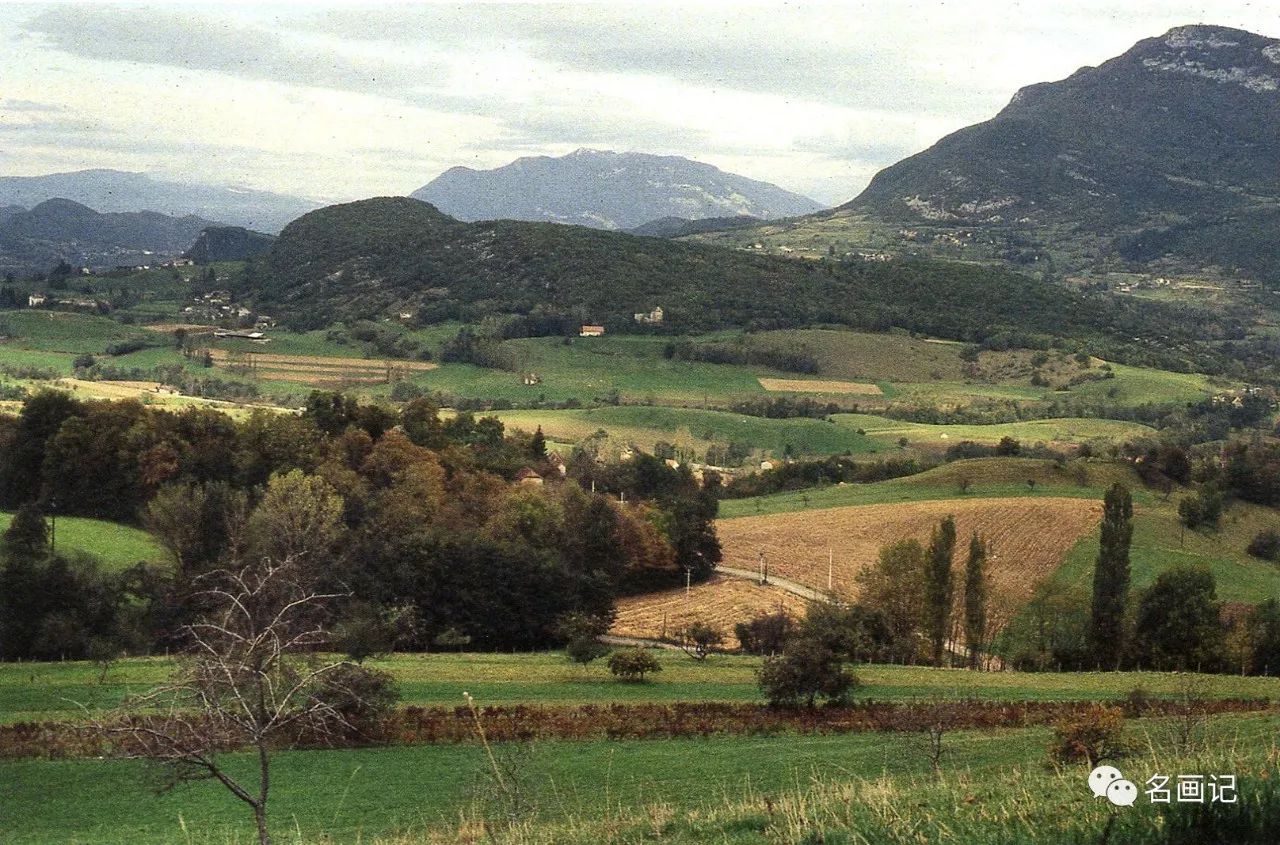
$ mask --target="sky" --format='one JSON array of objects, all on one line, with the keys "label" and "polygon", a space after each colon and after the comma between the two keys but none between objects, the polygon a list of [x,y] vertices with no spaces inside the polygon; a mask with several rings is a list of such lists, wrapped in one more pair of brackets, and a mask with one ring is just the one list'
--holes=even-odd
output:
[{"label": "sky", "polygon": [[1063,78],[1179,25],[1208,22],[1280,37],[1280,3],[1260,2],[965,0],[881,0],[877,2],[614,2],[606,3],[233,4],[229,3],[0,5],[0,50],[6,58],[0,82],[0,175],[30,175],[100,167],[144,172],[159,177],[280,192],[328,202],[409,193],[453,165],[492,168],[527,155],[561,155],[582,147],[686,156],[834,204],[853,198],[879,169],[926,147],[953,130],[992,117],[1024,85]]}]

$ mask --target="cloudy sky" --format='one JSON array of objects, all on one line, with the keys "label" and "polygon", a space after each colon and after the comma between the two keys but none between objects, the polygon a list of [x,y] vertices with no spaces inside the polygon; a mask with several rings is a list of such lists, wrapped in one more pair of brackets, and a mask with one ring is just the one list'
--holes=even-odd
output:
[{"label": "cloudy sky", "polygon": [[1023,85],[1060,78],[1122,52],[1138,40],[1186,23],[1215,23],[1280,37],[1280,8],[1273,0],[1208,2],[909,0],[833,3],[615,3],[604,4],[237,5],[224,3],[0,5],[0,46],[6,61],[0,84],[0,175],[28,175],[96,167],[141,171],[165,177],[278,191],[326,201],[411,192],[449,166],[495,167],[523,155],[558,155],[583,147],[685,155],[835,204],[853,197],[876,171],[955,129],[991,116]]}]

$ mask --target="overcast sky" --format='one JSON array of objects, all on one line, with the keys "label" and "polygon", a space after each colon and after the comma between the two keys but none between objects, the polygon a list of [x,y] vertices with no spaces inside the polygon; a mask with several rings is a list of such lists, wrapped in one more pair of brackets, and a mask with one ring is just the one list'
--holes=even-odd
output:
[{"label": "overcast sky", "polygon": [[1148,2],[931,0],[831,3],[615,3],[604,4],[232,5],[224,4],[0,5],[0,49],[5,57],[0,86],[0,174],[20,176],[104,166],[205,183],[241,185],[330,201],[410,192],[451,166],[495,167],[522,155],[558,155],[583,147],[683,155],[834,203],[851,199],[878,170],[956,129],[992,116],[1025,84],[1057,79],[1121,53],[1136,41],[1187,23],[1214,23],[1280,37],[1280,3],[1264,2]]}]

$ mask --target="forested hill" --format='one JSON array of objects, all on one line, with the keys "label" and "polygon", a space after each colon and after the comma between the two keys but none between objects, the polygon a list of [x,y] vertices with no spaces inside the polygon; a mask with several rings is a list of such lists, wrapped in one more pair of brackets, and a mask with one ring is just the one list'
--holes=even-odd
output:
[{"label": "forested hill", "polygon": [[1190,357],[1198,341],[1224,337],[1236,327],[1218,325],[1176,307],[1072,292],[1004,270],[942,262],[808,262],[570,226],[506,221],[464,224],[415,199],[378,198],[316,210],[289,225],[266,256],[248,265],[244,285],[264,307],[299,327],[319,327],[340,319],[377,318],[411,312],[423,323],[455,318],[473,320],[488,314],[535,313],[562,315],[621,328],[633,326],[632,314],[662,305],[669,329],[710,329],[733,326],[768,327],[831,323],[878,329],[896,326],[944,337],[979,341],[1003,333],[1086,336],[1100,348],[1124,345],[1150,350],[1164,362]]}]

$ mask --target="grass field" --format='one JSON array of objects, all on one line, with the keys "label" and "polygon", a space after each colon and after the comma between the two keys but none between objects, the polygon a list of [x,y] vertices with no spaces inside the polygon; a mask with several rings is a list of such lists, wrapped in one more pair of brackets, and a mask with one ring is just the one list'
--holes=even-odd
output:
[{"label": "grass field", "polygon": [[[876,483],[831,485],[812,489],[750,498],[725,500],[720,504],[720,517],[727,519],[756,515],[849,506],[964,498],[1043,497],[1101,498],[1106,488],[1117,481],[1127,484],[1138,503],[1150,501],[1151,496],[1131,468],[1120,464],[1078,460],[1059,466],[1048,460],[1024,458],[983,458],[955,461],[915,475]],[[961,485],[967,485],[967,493],[961,493]]]},{"label": "grass field", "polygon": [[546,436],[575,443],[602,429],[617,440],[634,444],[650,452],[656,442],[664,441],[702,454],[710,444],[742,443],[769,453],[781,456],[788,446],[797,454],[820,455],[875,451],[874,443],[851,428],[838,426],[826,421],[804,418],[777,420],[718,411],[641,406],[620,406],[583,410],[545,411],[507,411],[494,414],[510,428],[532,431],[541,426]]},{"label": "grass field", "polygon": [[935,425],[908,422],[867,414],[839,414],[832,417],[838,424],[865,432],[869,436],[887,445],[894,444],[904,436],[912,446],[945,447],[966,440],[987,444],[997,443],[1008,436],[1025,444],[1043,443],[1052,444],[1109,444],[1154,434],[1154,430],[1142,424],[1094,418],[1063,418],[988,425]]},{"label": "grass field", "polygon": [[[1256,531],[1275,525],[1275,511],[1239,502],[1229,506],[1219,530],[1194,531],[1184,530],[1178,520],[1175,497],[1167,502],[1158,499],[1135,509],[1133,538],[1131,552],[1131,589],[1137,591],[1149,586],[1163,569],[1179,564],[1202,565],[1215,575],[1218,599],[1253,603],[1280,596],[1280,566],[1251,557],[1244,551]],[[1090,533],[1067,557],[1053,579],[1053,584],[1067,584],[1086,589],[1091,582],[1094,559],[1097,553],[1097,531]]]},{"label": "grass field", "polygon": [[108,318],[83,314],[37,310],[4,312],[3,322],[13,336],[9,344],[25,349],[49,352],[76,353],[102,353],[109,344],[129,340],[136,340],[148,343],[158,343],[155,335],[139,328],[128,326]]},{"label": "grass field", "polygon": [[[58,517],[56,521],[56,541],[58,551],[78,551],[94,555],[100,558],[104,567],[110,570],[123,569],[140,562],[151,562],[164,559],[165,553],[148,533],[140,529],[105,521],[75,517]],[[0,533],[7,529],[13,517],[12,513],[0,512]]]},{"label": "grass field", "polygon": [[[1065,778],[1044,768],[1048,728],[954,732],[944,736],[943,782],[930,777],[924,741],[913,734],[869,734],[622,741],[543,742],[529,747],[497,746],[497,756],[520,761],[520,787],[546,837],[519,842],[647,841],[658,824],[663,841],[754,843],[803,841],[797,836],[759,837],[765,826],[784,824],[803,792],[814,815],[807,824],[853,825],[850,813],[878,796],[910,796],[916,819],[967,812],[966,792],[993,803],[1010,779],[1045,790],[1037,801],[1062,801],[1070,816],[1097,811],[1083,786],[1084,767],[1070,767]],[[487,761],[479,745],[278,752],[273,763],[273,818],[279,842],[372,842],[381,836],[425,843],[431,830],[452,839],[464,816],[497,811],[483,800]],[[245,843],[250,831],[246,809],[217,785],[207,781],[156,795],[154,774],[139,762],[85,759],[60,761],[0,760],[0,841],[13,845],[74,842],[80,845],[124,845],[138,842]],[[481,703],[584,701],[583,688],[614,691],[646,690],[658,700],[739,700],[753,698],[755,658],[714,656],[701,664],[676,651],[658,654],[666,670],[642,686],[587,679],[604,671],[571,667],[561,654],[397,656],[373,663],[400,678],[407,702],[457,706],[465,689]],[[1119,698],[1138,685],[1156,694],[1176,694],[1188,676],[1152,673],[1021,674],[863,665],[861,694],[878,698]],[[1274,712],[1212,718],[1196,740],[1218,752],[1186,772],[1255,770],[1280,723]],[[94,688],[92,665],[68,663],[0,666],[0,706],[13,721],[14,691],[36,677],[69,698]],[[1171,750],[1175,726],[1163,720],[1138,720],[1129,725],[1140,756],[1125,763],[1125,771],[1163,772],[1177,760]],[[1280,693],[1278,680],[1204,675],[1205,694],[1258,697]],[[140,688],[158,681],[167,669],[165,660],[127,660],[112,670],[102,695],[128,681]],[[597,825],[602,816],[642,828],[620,840]],[[841,791],[846,812],[818,811],[816,804]],[[246,774],[255,762],[246,755],[230,755],[232,770]],[[1004,823],[1029,824],[1029,804]],[[848,789],[869,790],[855,803]],[[708,840],[708,825],[724,826]],[[1080,792],[1062,788],[1074,780]]]},{"label": "grass field", "polygon": [[[456,707],[464,704],[463,693],[468,691],[482,704],[567,704],[633,702],[720,701],[761,701],[755,675],[761,659],[742,655],[715,655],[701,663],[678,651],[654,651],[665,669],[643,684],[619,684],[599,662],[584,669],[557,652],[509,654],[399,654],[366,662],[396,676],[404,705]],[[1138,685],[1155,694],[1176,694],[1183,675],[1150,672],[1068,673],[981,672],[913,666],[865,665],[856,668],[864,687],[859,696],[890,700],[933,698],[1021,700],[1120,699]],[[164,657],[127,659],[112,665],[103,684],[97,684],[100,669],[91,663],[0,663],[0,723],[79,719],[84,705],[93,708],[113,707],[126,695],[142,692],[163,681],[172,664]],[[1280,697],[1280,679],[1207,674],[1200,677],[1207,695],[1218,697]]]},{"label": "grass field", "polygon": [[[1033,728],[986,732],[958,731],[945,735],[943,765],[949,781],[931,783],[922,739],[908,734],[541,743],[522,753],[519,787],[531,806],[530,818],[543,825],[576,824],[581,833],[571,837],[564,831],[528,842],[617,842],[604,819],[625,819],[641,827],[624,841],[851,842],[856,840],[760,836],[761,829],[780,822],[766,806],[797,800],[803,789],[816,804],[842,785],[866,791],[858,802],[846,794],[846,812],[816,815],[810,823],[838,826],[869,804],[881,809],[896,796],[920,796],[911,803],[934,809],[939,791],[957,814],[981,795],[988,803],[1013,780],[1026,789],[1023,770],[1045,791],[1024,813],[1043,803],[1062,804],[1068,815],[1084,812],[1106,818],[1087,790],[1082,766],[1053,777],[1043,768],[1049,729]],[[487,763],[479,746],[280,752],[273,765],[273,811],[278,840],[286,842],[369,842],[378,837],[414,837],[459,829],[459,813],[496,812],[483,798]],[[21,810],[0,816],[0,832],[6,845],[47,845],[56,841],[83,845],[133,845],[143,841],[218,845],[247,840],[251,827],[246,809],[219,785],[206,780],[159,796],[150,787],[155,777],[140,763],[127,760],[0,761],[0,805]],[[1265,761],[1265,747],[1278,722],[1272,714],[1213,720],[1206,728],[1206,741],[1223,750],[1200,763],[1212,772],[1235,771],[1226,752],[1236,748],[1235,763]],[[1129,729],[1146,753],[1129,763],[1133,772],[1161,771],[1171,764],[1172,724],[1143,720]],[[736,806],[753,812],[714,835],[668,828],[676,816],[702,827]],[[233,756],[231,770],[246,776],[254,763],[246,754]],[[1015,815],[1004,823],[1025,826],[1032,820]],[[951,794],[962,785],[974,798]]]},{"label": "grass field", "polygon": [[826,589],[830,563],[833,590],[844,597],[857,597],[856,575],[873,564],[881,547],[902,539],[914,538],[927,545],[930,533],[948,514],[956,517],[958,560],[963,561],[970,535],[977,531],[990,545],[989,571],[993,582],[995,606],[1016,606],[1029,599],[1038,583],[1053,575],[1080,538],[1094,528],[1101,517],[1101,502],[1075,498],[966,498],[953,500],[856,506],[723,520],[717,526],[726,565],[754,570],[764,554],[770,573],[818,589]]}]

